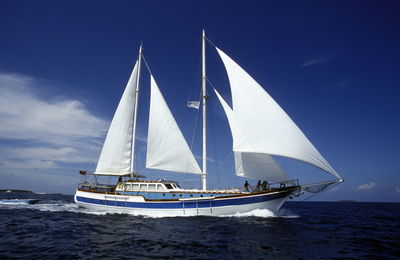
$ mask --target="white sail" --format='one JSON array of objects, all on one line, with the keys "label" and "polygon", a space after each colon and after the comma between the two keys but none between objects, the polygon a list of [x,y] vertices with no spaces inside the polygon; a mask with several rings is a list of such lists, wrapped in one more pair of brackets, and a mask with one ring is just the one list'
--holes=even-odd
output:
[{"label": "white sail", "polygon": [[[257,180],[258,179],[266,179],[270,182],[278,182],[289,181],[290,179],[288,175],[282,169],[269,154],[239,152],[234,152],[236,175],[243,177]],[[221,96],[215,88],[214,90],[227,116],[231,131],[233,140],[233,147],[244,145],[245,141],[239,130],[236,125],[233,111],[226,102]]]},{"label": "white sail", "polygon": [[266,154],[256,153],[234,152],[235,159],[235,163],[236,175],[256,180],[262,180],[266,179],[270,182],[283,182],[291,180],[289,177],[270,155]]},{"label": "white sail", "polygon": [[133,70],[113,118],[106,138],[102,150],[96,169],[95,174],[100,175],[116,175],[118,176],[130,174],[130,167],[132,151],[132,140],[133,136],[132,132],[134,112],[135,102],[135,92],[137,83],[138,71],[138,61],[136,63]]},{"label": "white sail", "polygon": [[168,171],[201,174],[201,170],[181,132],[161,93],[152,75],[151,78],[151,95],[150,102],[149,123],[147,149],[146,168],[158,169]]},{"label": "white sail", "polygon": [[222,51],[216,48],[224,64],[227,71],[232,92],[233,110],[235,122],[245,140],[245,142],[235,143],[234,150],[240,152],[262,153],[287,157],[299,160],[315,166],[341,179],[341,177],[320,154],[313,145],[286,113],[260,85],[245,71]]}]

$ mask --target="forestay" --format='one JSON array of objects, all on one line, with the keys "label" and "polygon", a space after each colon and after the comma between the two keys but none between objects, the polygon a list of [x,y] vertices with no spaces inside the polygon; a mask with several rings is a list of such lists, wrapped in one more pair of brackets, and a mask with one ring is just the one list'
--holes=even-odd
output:
[{"label": "forestay", "polygon": [[100,175],[126,175],[130,173],[130,167],[132,151],[132,137],[133,139],[132,129],[134,117],[134,113],[136,89],[138,73],[138,62],[136,62],[128,82],[118,106],[113,118],[103,146],[101,154],[96,169],[95,174]]},{"label": "forestay", "polygon": [[341,179],[341,177],[320,154],[313,145],[286,113],[258,83],[245,71],[229,57],[223,52],[217,48],[217,50],[226,68],[228,75],[232,93],[233,113],[236,126],[240,130],[241,142],[234,142],[233,150],[237,152],[259,153],[282,156],[296,159],[313,165]]},{"label": "forestay", "polygon": [[[236,175],[243,177],[254,179],[266,179],[271,182],[279,182],[288,181],[291,179],[289,177],[270,155],[266,154],[258,153],[251,153],[235,151],[234,154]],[[235,123],[234,114],[232,110],[226,102],[221,96],[215,88],[214,90],[227,116],[231,131],[233,140],[233,147],[246,143],[245,142],[244,138],[241,134]]]},{"label": "forestay", "polygon": [[181,132],[161,93],[152,75],[151,78],[151,93],[150,102],[149,123],[147,149],[146,168],[156,169],[177,172],[201,174],[201,170]]}]

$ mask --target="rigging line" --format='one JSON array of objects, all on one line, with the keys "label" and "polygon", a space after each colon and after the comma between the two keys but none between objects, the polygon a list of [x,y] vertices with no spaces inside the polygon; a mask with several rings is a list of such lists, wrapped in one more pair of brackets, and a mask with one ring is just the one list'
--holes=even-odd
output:
[{"label": "rigging line", "polygon": [[216,48],[218,47],[206,36],[205,39],[212,45]]},{"label": "rigging line", "polygon": [[153,75],[150,69],[146,59],[145,58],[144,54],[142,52],[142,57],[148,70],[151,75]]},{"label": "rigging line", "polygon": [[208,78],[206,78],[207,82],[215,89],[217,89],[215,87]]},{"label": "rigging line", "polygon": [[[230,156],[232,155],[233,151],[230,151],[230,152],[225,158],[222,162],[217,168],[217,176],[219,172],[222,167]],[[206,78],[207,82],[210,84],[213,89],[217,89],[216,88],[208,78]],[[226,180],[222,183],[221,184],[221,185],[226,183],[232,179],[234,178],[232,177]],[[216,177],[219,178],[219,176]],[[210,42],[212,43],[211,40]]]},{"label": "rigging line", "polygon": [[[196,117],[194,126],[194,130],[192,135],[190,149],[192,150],[195,137],[196,129],[197,129],[197,125],[199,113],[199,109],[196,109],[197,113],[196,111]],[[202,89],[201,91],[200,89],[199,99],[198,99],[200,103],[201,95]]]},{"label": "rigging line", "polygon": [[[222,167],[226,162],[231,155],[232,155],[233,151],[230,151],[228,155],[225,158],[219,165],[217,168],[217,174],[219,173]],[[222,185],[233,179],[234,176],[229,177],[231,178],[225,179],[225,181],[221,183],[221,186],[224,186]],[[217,177],[219,177],[218,175]]]},{"label": "rigging line", "polygon": [[[339,183],[340,185],[339,181],[338,183],[334,183],[334,184],[328,187],[327,188],[320,191],[305,198],[301,200],[297,201],[298,202],[303,202],[310,199],[314,197],[320,193],[324,191],[328,191],[327,190],[332,188],[338,185]],[[293,208],[294,205],[291,206],[293,207],[286,207],[286,209],[291,208]]]},{"label": "rigging line", "polygon": [[[216,140],[215,135],[215,124],[210,124],[209,129],[210,134],[211,132],[213,142],[210,143],[212,143],[213,153],[214,158],[218,157],[217,156],[217,146],[215,140]],[[213,161],[215,169],[216,169],[217,187],[219,188],[220,181],[219,176],[220,178],[219,173],[220,173],[219,170],[220,169],[219,165],[218,160],[212,160],[211,162]]]},{"label": "rigging line", "polygon": [[[197,110],[192,112],[195,113],[195,120],[193,126],[192,136],[190,142],[190,149],[192,152],[193,154],[193,147],[195,139],[195,135],[196,135],[200,109],[194,109]],[[195,100],[200,103],[201,101],[202,96],[201,94],[202,90],[201,83],[201,77],[198,77],[196,76],[196,82],[195,86],[197,86],[194,90],[195,92],[196,88],[200,89],[198,97],[195,96],[193,100]],[[200,75],[201,75],[201,63],[196,62],[197,66],[197,71],[196,75]],[[196,49],[200,49],[202,47],[197,44],[198,42],[196,37]],[[199,54],[201,52],[197,52],[197,50],[195,56],[196,56],[196,60],[198,60]],[[189,100],[190,96],[186,101],[185,107],[187,108],[187,104]],[[187,178],[188,177],[184,178],[186,180]]]},{"label": "rigging line", "polygon": [[233,151],[230,151],[230,152],[222,162],[219,167],[218,170],[220,170],[223,165],[224,165],[228,158],[232,155]]},{"label": "rigging line", "polygon": [[[230,157],[233,153],[233,151],[230,151],[229,153],[222,162],[219,167],[218,169],[219,171],[222,167]],[[228,178],[225,178],[223,182],[221,183],[221,187],[222,186],[232,180],[236,177],[237,177],[236,175],[232,175]],[[235,172],[236,172],[236,167],[234,168]]]},{"label": "rigging line", "polygon": [[[200,109],[196,109],[195,114],[196,112],[196,116],[194,124],[194,128],[191,140],[190,150],[193,151],[193,146],[196,132],[197,126],[199,120],[199,116],[200,112],[199,114]],[[201,98],[202,87],[201,89],[200,87],[199,99],[198,99],[199,101],[197,102],[200,102]]]}]

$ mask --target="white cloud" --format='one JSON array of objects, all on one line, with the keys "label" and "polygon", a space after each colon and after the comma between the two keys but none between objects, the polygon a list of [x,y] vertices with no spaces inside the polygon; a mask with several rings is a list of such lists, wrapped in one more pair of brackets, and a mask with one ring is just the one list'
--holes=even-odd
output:
[{"label": "white cloud", "polygon": [[324,63],[329,60],[333,58],[335,56],[333,55],[329,55],[331,56],[326,56],[314,58],[302,64],[300,67],[307,67],[315,65],[318,65]]},{"label": "white cloud", "polygon": [[31,169],[35,170],[42,169],[40,170],[47,169],[54,169],[59,167],[54,161],[42,160],[38,159],[28,160],[16,160],[16,158],[12,158],[11,160],[7,160],[2,159],[1,166],[7,169],[11,169],[15,170],[20,169]]},{"label": "white cloud", "polygon": [[10,74],[0,73],[0,119],[2,123],[0,126],[0,138],[15,139],[38,140],[49,143],[59,143],[62,138],[67,136],[68,140],[78,138],[97,137],[101,134],[99,130],[104,126],[105,122],[90,113],[81,102],[71,99],[58,100],[56,101],[44,99],[35,94],[35,89],[41,83],[34,79],[16,74]]},{"label": "white cloud", "polygon": [[374,182],[370,182],[366,184],[362,184],[357,187],[357,190],[370,190],[375,188],[376,187],[376,183]]},{"label": "white cloud", "polygon": [[0,148],[0,166],[10,169],[15,168],[33,168],[40,169],[57,168],[59,163],[79,163],[92,162],[100,149],[99,143],[103,135],[108,122],[94,115],[80,101],[70,98],[64,98],[54,97],[49,99],[37,95],[41,85],[48,84],[27,76],[0,72],[0,139],[4,142]]}]

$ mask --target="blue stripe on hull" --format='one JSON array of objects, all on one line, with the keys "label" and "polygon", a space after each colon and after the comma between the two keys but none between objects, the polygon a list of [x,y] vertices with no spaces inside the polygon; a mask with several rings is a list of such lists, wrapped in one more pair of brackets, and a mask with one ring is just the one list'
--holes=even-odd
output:
[{"label": "blue stripe on hull", "polygon": [[111,200],[104,200],[88,198],[80,196],[76,196],[77,201],[86,203],[102,205],[133,208],[162,209],[179,209],[186,208],[184,209],[195,208],[206,208],[215,207],[232,206],[250,204],[269,201],[281,198],[288,196],[291,192],[282,192],[282,193],[251,196],[231,198],[227,199],[204,200],[198,201],[190,201],[168,202],[127,202]]}]

